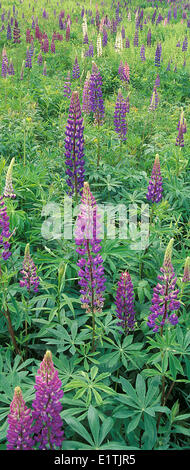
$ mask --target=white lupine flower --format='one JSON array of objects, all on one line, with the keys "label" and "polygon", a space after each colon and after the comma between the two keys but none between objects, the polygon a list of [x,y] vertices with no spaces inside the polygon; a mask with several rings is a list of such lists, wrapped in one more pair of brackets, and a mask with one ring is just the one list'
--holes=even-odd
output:
[{"label": "white lupine flower", "polygon": [[98,34],[97,41],[97,55],[99,58],[102,54],[102,41],[101,36],[102,35]]}]

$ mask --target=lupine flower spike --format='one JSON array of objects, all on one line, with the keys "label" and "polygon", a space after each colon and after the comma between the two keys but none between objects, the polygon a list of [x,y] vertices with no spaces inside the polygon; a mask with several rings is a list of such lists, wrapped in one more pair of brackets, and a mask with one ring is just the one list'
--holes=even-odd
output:
[{"label": "lupine flower spike", "polygon": [[4,204],[3,197],[2,195],[0,198],[0,231],[1,229],[0,236],[0,246],[1,256],[3,260],[7,260],[11,255],[12,254],[10,250],[10,238],[14,234],[10,232],[9,227],[9,217],[7,213],[7,208]]},{"label": "lupine flower spike", "polygon": [[92,73],[90,79],[90,85],[89,89],[90,95],[90,101],[91,111],[92,111],[94,115],[95,121],[98,125],[102,125],[103,124],[104,112],[104,105],[102,93],[102,78],[98,69],[97,65],[93,62],[92,65]]},{"label": "lupine flower spike", "polygon": [[21,271],[23,278],[20,282],[20,287],[25,287],[25,285],[30,293],[32,289],[35,293],[38,292],[39,282],[39,278],[37,275],[36,271],[36,267],[30,255],[30,248],[28,243],[25,248],[25,253],[24,257],[23,268]]},{"label": "lupine flower spike", "polygon": [[151,178],[149,182],[148,188],[148,192],[146,196],[148,198],[146,199],[153,202],[151,203],[157,203],[161,201],[162,197],[163,188],[162,185],[162,178],[160,168],[160,163],[158,153],[155,158]]},{"label": "lupine flower spike", "polygon": [[7,445],[7,450],[32,450],[34,442],[31,436],[33,431],[32,428],[32,422],[31,411],[25,404],[22,394],[22,392],[19,386],[17,386],[14,391],[14,395],[10,407],[10,411],[8,417]]},{"label": "lupine flower spike", "polygon": [[66,159],[65,161],[67,169],[66,168],[67,179],[67,183],[70,189],[69,196],[75,194],[76,200],[77,202],[77,197],[81,192],[83,186],[84,180],[84,171],[85,173],[84,164],[84,145],[83,130],[84,130],[80,104],[78,92],[74,91],[72,94],[70,104],[69,113],[69,117],[67,123],[65,135],[65,155]]},{"label": "lupine flower spike", "polygon": [[81,201],[80,209],[76,224],[75,237],[75,242],[77,246],[76,251],[81,257],[77,264],[80,268],[78,272],[82,306],[85,308],[86,312],[92,314],[92,328],[93,332],[92,349],[94,348],[95,334],[95,316],[96,312],[101,312],[103,307],[104,301],[103,293],[105,289],[105,281],[103,264],[103,260],[99,252],[101,251],[100,238],[100,221],[99,223],[100,216],[97,211],[96,202],[90,190],[89,184],[86,181],[84,184]]},{"label": "lupine flower spike", "polygon": [[52,358],[52,354],[51,351],[46,351],[43,360],[40,365],[36,378],[34,387],[36,391],[35,399],[32,404],[33,407],[32,416],[35,421],[33,428],[35,442],[38,444],[40,450],[52,450],[61,449],[61,446],[64,439],[64,432],[62,429],[62,421],[60,414],[62,407],[60,400],[63,396],[63,392],[61,388],[61,380],[59,379],[57,370],[55,370]]},{"label": "lupine flower spike", "polygon": [[122,273],[119,280],[118,285],[116,299],[116,314],[119,320],[117,325],[122,327],[123,331],[119,332],[122,333],[128,334],[129,332],[134,330],[135,320],[134,299],[134,295],[133,286],[130,275],[127,271]]},{"label": "lupine flower spike", "polygon": [[15,195],[12,183],[12,175],[13,167],[15,160],[15,158],[12,158],[11,162],[7,171],[5,186],[3,195],[5,198],[9,198],[13,199],[16,197],[16,193]]},{"label": "lupine flower spike", "polygon": [[164,267],[160,268],[161,275],[158,276],[158,283],[154,290],[152,301],[152,305],[150,309],[152,313],[149,315],[147,324],[151,329],[152,327],[154,332],[158,332],[159,328],[162,336],[164,325],[168,324],[175,325],[178,323],[178,318],[176,314],[172,313],[180,308],[180,302],[178,299],[179,289],[176,289],[176,285],[177,279],[175,275],[173,266],[171,262],[172,251],[174,239],[171,239],[166,249],[163,266]]}]

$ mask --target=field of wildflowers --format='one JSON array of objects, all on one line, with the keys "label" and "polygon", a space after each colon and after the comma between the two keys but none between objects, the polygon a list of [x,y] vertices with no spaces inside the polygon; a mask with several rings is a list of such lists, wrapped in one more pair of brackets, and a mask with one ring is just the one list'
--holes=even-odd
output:
[{"label": "field of wildflowers", "polygon": [[190,2],[186,0],[83,0],[1,0],[0,7],[1,93],[0,106],[0,388],[0,450],[184,450],[190,448],[190,251],[190,143],[188,127],[190,120]]}]

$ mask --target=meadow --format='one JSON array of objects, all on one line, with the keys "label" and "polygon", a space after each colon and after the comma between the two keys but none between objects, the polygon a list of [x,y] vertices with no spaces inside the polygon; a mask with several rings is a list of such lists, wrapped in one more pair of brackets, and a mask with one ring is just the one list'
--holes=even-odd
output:
[{"label": "meadow", "polygon": [[190,87],[190,5],[189,1],[107,0],[97,3],[93,0],[76,1],[72,0],[2,0],[0,7],[1,90],[0,95],[0,385],[0,450],[11,450],[184,450],[190,447],[189,407],[190,401],[190,211],[190,161],[189,157]]}]

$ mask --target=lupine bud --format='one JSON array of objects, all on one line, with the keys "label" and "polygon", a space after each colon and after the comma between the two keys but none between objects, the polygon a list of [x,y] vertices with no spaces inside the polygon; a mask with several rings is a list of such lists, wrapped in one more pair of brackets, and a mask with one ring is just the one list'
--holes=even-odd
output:
[{"label": "lupine bud", "polygon": [[63,392],[61,388],[61,380],[59,379],[57,370],[55,370],[51,352],[47,351],[44,356],[43,360],[40,365],[35,381],[35,386],[36,394],[35,399],[32,404],[33,407],[32,416],[35,421],[33,426],[34,438],[40,450],[52,450],[61,449],[61,446],[64,439],[64,433],[62,429],[62,421],[60,414],[62,407],[60,400],[63,396]]},{"label": "lupine bud", "polygon": [[187,257],[185,262],[184,271],[183,275],[182,282],[187,283],[185,282],[190,282],[190,257]]},{"label": "lupine bud", "polygon": [[65,142],[65,156],[66,158],[65,163],[67,168],[66,173],[68,177],[67,179],[67,183],[70,188],[70,195],[73,195],[74,192],[77,199],[77,193],[80,193],[83,186],[84,180],[84,146],[83,129],[84,131],[83,123],[83,119],[81,115],[81,108],[78,93],[76,91],[72,93],[69,111],[69,117],[67,123],[65,135],[66,135]]},{"label": "lupine bud", "polygon": [[32,422],[31,411],[32,410],[28,409],[22,396],[22,392],[19,386],[17,386],[14,391],[14,395],[10,407],[10,411],[8,417],[7,446],[7,450],[32,450],[34,442],[31,436],[33,430],[32,427]]},{"label": "lupine bud", "polygon": [[151,178],[149,182],[148,188],[148,192],[146,196],[147,200],[157,203],[161,201],[162,197],[163,188],[162,187],[162,178],[160,168],[160,163],[158,153],[155,158]]},{"label": "lupine bud", "polygon": [[15,195],[12,183],[12,173],[13,167],[15,160],[15,158],[12,158],[11,162],[8,168],[6,178],[5,186],[4,190],[3,197],[5,197],[13,199],[16,197],[16,193]]},{"label": "lupine bud", "polygon": [[173,243],[174,239],[171,239],[166,249],[163,266],[160,270],[161,274],[158,277],[159,282],[155,288],[152,301],[152,306],[150,309],[152,313],[149,315],[147,324],[151,329],[152,327],[154,332],[156,332],[161,328],[161,335],[163,330],[163,326],[167,323],[174,325],[178,324],[178,318],[176,314],[171,312],[178,310],[180,307],[180,302],[178,299],[179,289],[175,289],[176,283],[177,281],[171,261]]},{"label": "lupine bud", "polygon": [[116,299],[116,315],[120,321],[116,324],[122,327],[123,331],[119,332],[122,333],[128,334],[129,332],[134,330],[135,321],[134,300],[134,295],[133,286],[130,275],[127,271],[122,273],[119,280],[118,285]]},{"label": "lupine bud", "polygon": [[25,248],[25,252],[23,264],[23,269],[19,272],[22,274],[23,278],[20,282],[20,287],[24,287],[26,286],[28,291],[31,292],[32,288],[35,293],[38,292],[39,282],[39,278],[37,275],[36,271],[36,267],[30,255],[30,248],[28,243]]}]

